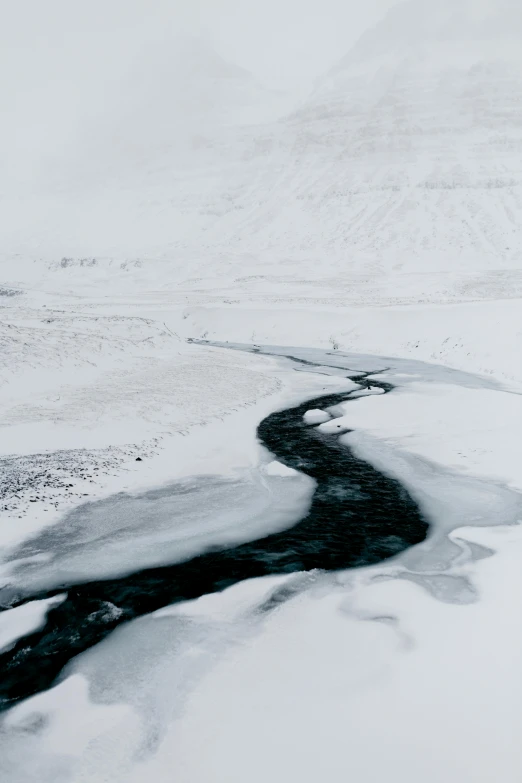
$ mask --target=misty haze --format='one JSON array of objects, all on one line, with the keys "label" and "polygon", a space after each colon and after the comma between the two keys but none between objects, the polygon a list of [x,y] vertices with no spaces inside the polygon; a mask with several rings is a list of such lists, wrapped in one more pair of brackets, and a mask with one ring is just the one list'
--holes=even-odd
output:
[{"label": "misty haze", "polygon": [[3,5],[0,32],[0,718],[0,779],[9,783],[315,783],[320,780],[359,783],[521,783],[519,714],[522,697],[522,526],[522,6],[518,0],[277,0],[113,0],[22,2]]}]

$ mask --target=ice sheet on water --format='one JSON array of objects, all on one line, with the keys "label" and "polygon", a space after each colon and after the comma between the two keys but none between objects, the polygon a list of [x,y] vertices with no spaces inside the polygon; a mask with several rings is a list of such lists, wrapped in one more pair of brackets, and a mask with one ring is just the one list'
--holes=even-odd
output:
[{"label": "ice sheet on water", "polygon": [[[255,612],[285,580],[254,580],[128,624],[72,664],[65,682],[15,708],[0,743],[0,750],[10,756],[12,783],[30,783],[19,771],[29,764],[27,750],[41,772],[38,783],[78,780],[95,783],[102,777],[109,783],[219,781],[265,783],[277,758],[279,778],[314,783],[326,768],[329,779],[356,774],[358,782],[371,783],[387,772],[407,782],[452,780],[457,759],[462,783],[490,783],[496,770],[507,783],[517,783],[522,767],[522,753],[508,726],[516,726],[520,695],[518,671],[522,642],[519,626],[510,622],[513,598],[520,594],[521,531],[517,526],[492,530],[462,529],[454,533],[455,543],[487,546],[498,555],[477,561],[466,559],[446,579],[459,575],[473,583],[480,599],[454,606],[434,598],[420,582],[398,578],[390,564],[340,575],[320,575],[266,615]],[[506,644],[502,658],[497,657],[499,642]],[[61,778],[56,775],[57,766],[68,771]],[[263,739],[264,754],[259,755],[259,738]],[[437,737],[437,752],[433,752],[434,732]],[[477,736],[489,738],[477,746]]]},{"label": "ice sheet on water", "polygon": [[[180,562],[215,546],[232,545],[254,539],[289,527],[305,513],[310,504],[315,484],[312,479],[295,471],[251,470],[230,479],[214,476],[201,476],[136,495],[120,494],[99,502],[86,504],[67,515],[61,524],[45,531],[21,548],[11,566],[10,581],[13,586],[26,591],[51,587],[70,581],[88,581],[125,574],[156,565]],[[36,552],[51,555],[45,562],[34,563],[26,559]]]},{"label": "ice sheet on water", "polygon": [[444,570],[460,552],[449,534],[462,526],[490,526],[494,524],[513,524],[522,518],[522,501],[519,493],[500,484],[449,470],[425,458],[395,448],[362,432],[353,431],[341,436],[341,441],[351,448],[357,456],[368,461],[383,473],[399,480],[419,505],[431,524],[430,534],[427,540],[401,555],[401,563],[415,571],[430,572]]},{"label": "ice sheet on water", "polygon": [[39,629],[44,626],[48,610],[57,605],[65,598],[65,595],[58,595],[48,599],[33,601],[17,607],[0,612],[0,652],[3,652],[13,647],[17,640]]},{"label": "ice sheet on water", "polygon": [[[223,592],[164,609],[120,627],[100,645],[76,659],[67,669],[65,680],[48,691],[31,698],[16,706],[8,716],[4,733],[0,732],[0,756],[13,783],[29,783],[32,778],[23,774],[38,759],[39,783],[83,779],[94,782],[101,773],[108,782],[124,781],[133,774],[140,775],[141,766],[157,751],[171,722],[183,714],[188,696],[197,683],[230,648],[257,632],[262,618],[252,615],[252,607],[260,606],[288,577],[269,577],[240,583]],[[22,758],[23,748],[31,750],[32,761]]]},{"label": "ice sheet on water", "polygon": [[354,377],[361,373],[370,373],[367,379],[371,380],[374,373],[376,380],[383,380],[382,372],[386,372],[386,380],[392,383],[397,380],[398,385],[406,385],[417,381],[454,384],[468,388],[487,388],[497,390],[505,388],[503,384],[493,378],[479,375],[439,364],[434,364],[415,359],[391,357],[386,355],[355,353],[345,351],[297,346],[285,346],[265,344],[253,346],[249,344],[212,342],[211,344],[244,351],[253,351],[286,358],[293,358],[301,362],[310,362],[317,366],[301,367],[304,371],[315,372],[320,365],[322,371],[336,373],[339,369],[346,370],[347,376]]}]

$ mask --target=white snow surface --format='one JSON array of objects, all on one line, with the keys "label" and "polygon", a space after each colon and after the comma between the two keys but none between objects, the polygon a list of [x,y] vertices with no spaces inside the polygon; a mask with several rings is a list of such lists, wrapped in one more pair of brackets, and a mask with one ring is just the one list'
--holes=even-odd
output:
[{"label": "white snow surface", "polygon": [[302,419],[308,424],[319,424],[328,421],[330,418],[330,414],[326,411],[318,409],[311,409],[306,411]]},{"label": "white snow surface", "polygon": [[276,460],[274,460],[266,465],[264,468],[265,473],[271,476],[295,476],[297,472],[293,469],[287,466]]},{"label": "white snow surface", "polygon": [[[521,159],[522,12],[518,0],[410,0],[395,7],[302,99],[267,89],[204,41],[151,23],[98,38],[100,69],[91,69],[87,37],[79,48],[65,36],[56,51],[56,79],[33,90],[31,68],[19,68],[20,85],[5,79],[0,168],[0,578],[3,585],[51,586],[65,576],[115,575],[219,543],[243,540],[284,527],[308,505],[313,484],[261,451],[254,432],[260,420],[274,410],[343,389],[354,397],[318,427],[342,432],[341,441],[408,489],[432,524],[427,541],[383,565],[335,574],[304,573],[249,581],[130,622],[71,663],[62,682],[9,711],[0,731],[0,777],[14,783],[139,782],[222,783],[350,778],[360,783],[520,782],[522,755],[517,726],[521,693],[522,423],[522,206]],[[0,613],[0,647],[40,627],[50,604],[37,601]],[[367,370],[396,387],[389,395],[372,395],[343,377]],[[199,501],[180,514],[175,491],[192,489]],[[231,350],[237,343],[260,346],[273,356]],[[222,342],[217,346],[185,342],[187,338]],[[140,526],[139,508],[145,509],[151,526]],[[294,364],[285,355],[317,364]]]},{"label": "white snow surface", "polygon": [[47,613],[52,607],[57,605],[66,597],[58,595],[51,598],[29,602],[20,606],[4,611],[0,614],[0,652],[4,652],[12,647],[17,640],[25,636],[42,628],[45,624]]}]

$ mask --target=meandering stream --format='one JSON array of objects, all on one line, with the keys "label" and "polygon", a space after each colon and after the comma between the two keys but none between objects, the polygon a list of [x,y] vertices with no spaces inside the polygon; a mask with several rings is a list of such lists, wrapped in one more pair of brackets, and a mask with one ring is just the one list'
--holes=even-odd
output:
[{"label": "meandering stream", "polygon": [[[0,708],[6,709],[17,701],[50,687],[71,659],[99,642],[120,624],[168,605],[217,591],[249,578],[317,569],[336,570],[370,565],[390,557],[424,540],[429,526],[407,491],[395,480],[387,477],[353,454],[348,446],[340,444],[338,434],[325,434],[302,419],[309,408],[326,409],[350,399],[351,391],[320,397],[270,415],[258,426],[258,439],[280,462],[313,478],[316,488],[308,513],[290,529],[230,548],[206,551],[186,562],[143,570],[125,577],[78,584],[64,584],[51,591],[24,596],[22,603],[66,592],[66,600],[49,611],[45,628],[19,640],[13,648],[0,656]],[[363,375],[352,378],[363,388],[378,387],[387,394],[394,387]]]}]

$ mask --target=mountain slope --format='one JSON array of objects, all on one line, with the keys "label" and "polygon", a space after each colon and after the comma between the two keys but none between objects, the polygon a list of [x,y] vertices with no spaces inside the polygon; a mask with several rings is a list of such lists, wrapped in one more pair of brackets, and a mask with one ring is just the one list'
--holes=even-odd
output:
[{"label": "mountain slope", "polygon": [[517,267],[522,249],[522,192],[521,188],[522,116],[519,109],[522,96],[521,11],[513,1],[492,5],[480,17],[473,3],[438,4],[411,2],[395,8],[380,25],[367,33],[344,61],[328,75],[307,104],[289,119],[285,130],[285,162],[282,176],[273,177],[260,210],[244,229],[253,230],[263,250],[281,245],[294,253],[313,252],[319,260],[334,258],[334,265],[363,270],[377,266],[416,271]]},{"label": "mountain slope", "polygon": [[[10,253],[36,253],[54,261],[63,256],[138,259],[151,266],[150,280],[218,279],[228,289],[238,279],[283,278],[291,286],[320,279],[334,292],[342,282],[352,292],[364,290],[363,300],[381,300],[376,287],[413,300],[485,298],[521,295],[520,256],[522,252],[522,116],[519,110],[522,93],[522,14],[516,0],[440,2],[411,0],[392,9],[321,82],[302,107],[282,117],[286,99],[262,90],[243,70],[225,63],[202,44],[163,38],[148,43],[121,82],[107,92],[75,148],[74,160],[65,156],[39,191],[4,200],[10,218],[3,223],[3,246]],[[154,258],[165,261],[159,273],[153,269]]]}]

